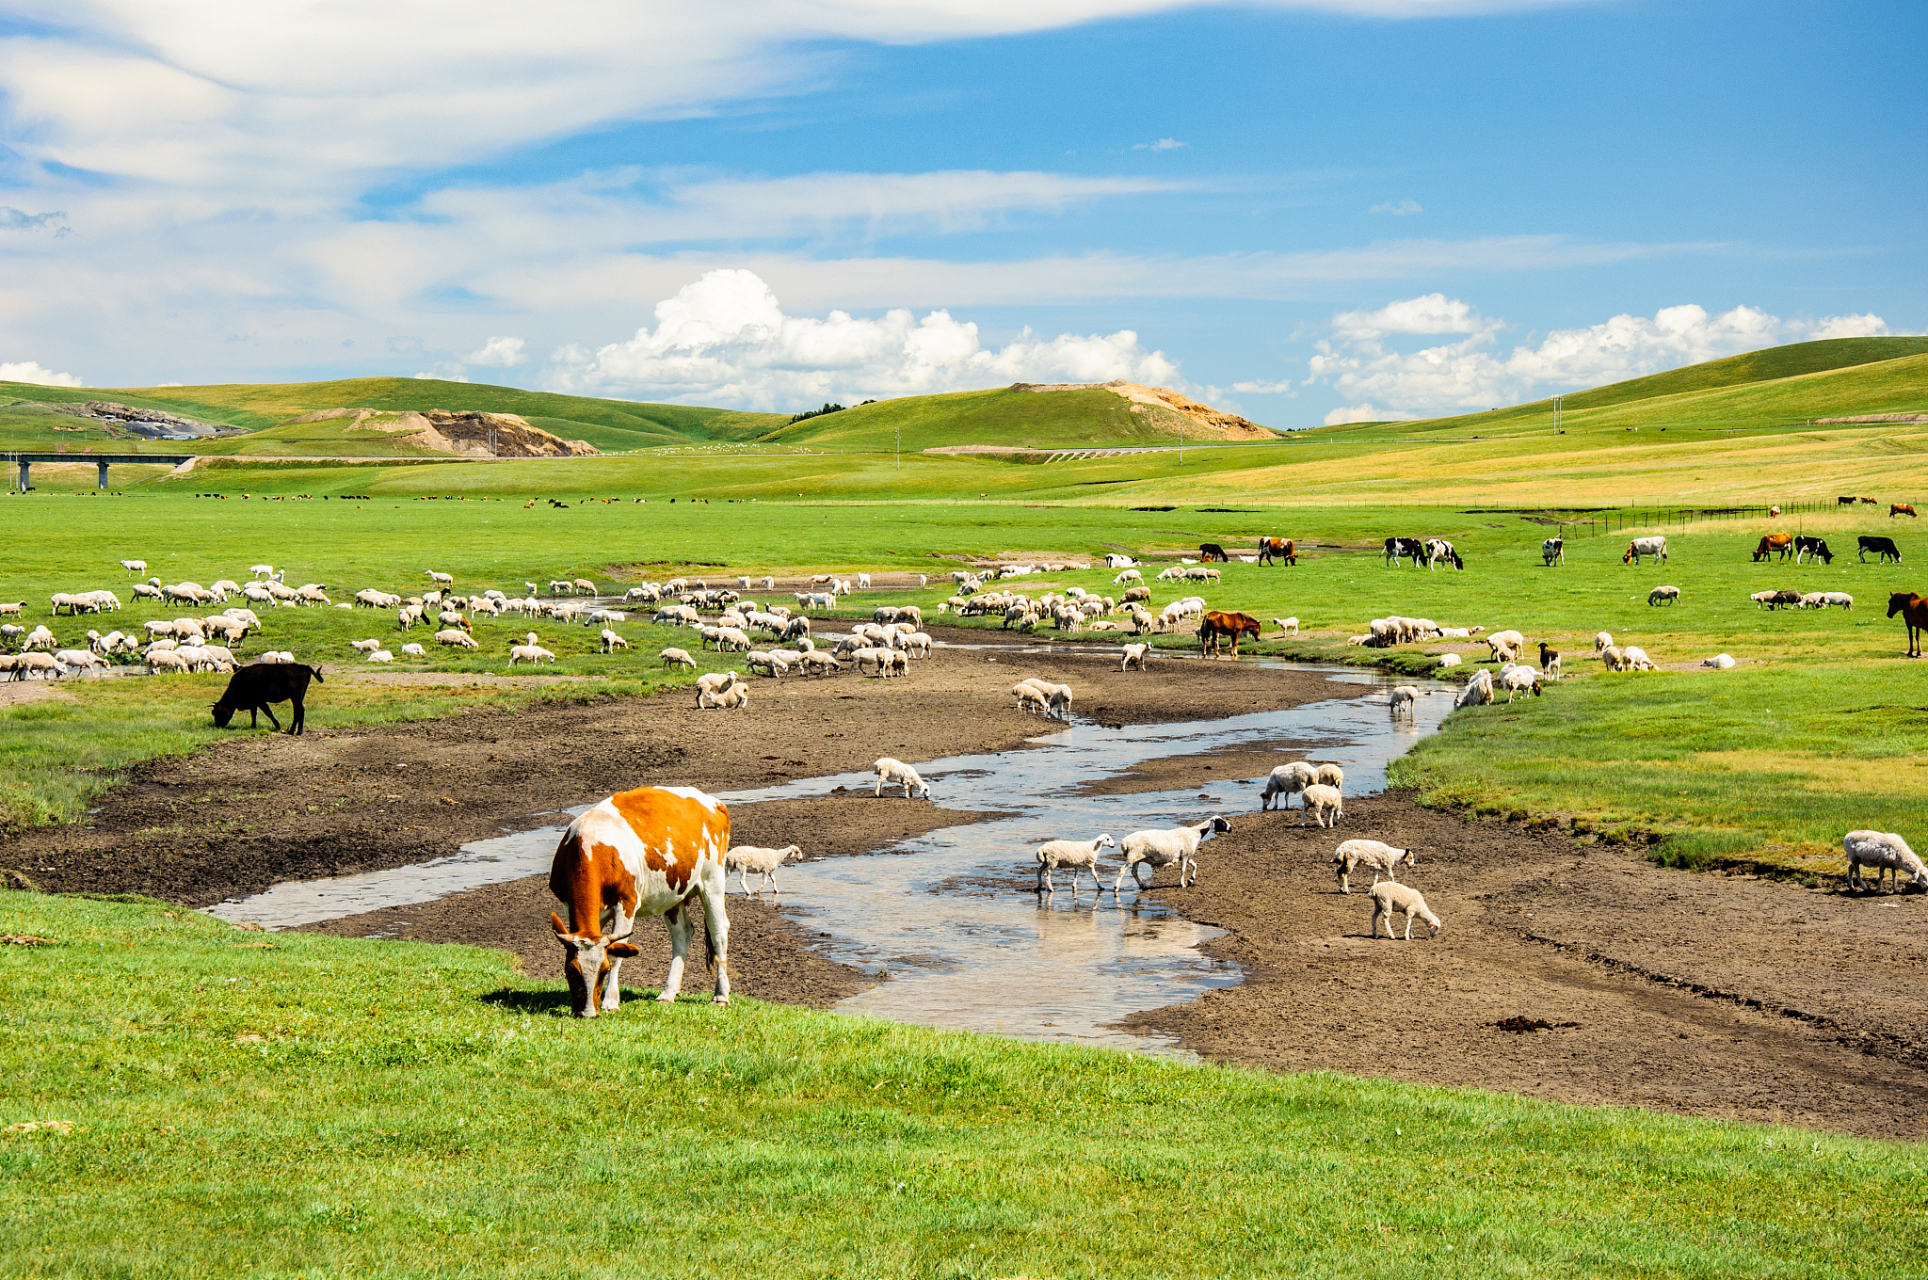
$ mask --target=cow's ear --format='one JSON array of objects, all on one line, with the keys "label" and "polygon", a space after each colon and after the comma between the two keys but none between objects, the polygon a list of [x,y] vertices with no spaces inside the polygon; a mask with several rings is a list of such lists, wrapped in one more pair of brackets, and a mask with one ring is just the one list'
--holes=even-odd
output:
[{"label": "cow's ear", "polygon": [[552,912],[551,919],[552,927],[557,935],[566,936],[571,932],[570,931],[558,913]]},{"label": "cow's ear", "polygon": [[640,949],[631,942],[612,942],[606,949],[606,954],[611,957],[636,957],[640,955]]}]

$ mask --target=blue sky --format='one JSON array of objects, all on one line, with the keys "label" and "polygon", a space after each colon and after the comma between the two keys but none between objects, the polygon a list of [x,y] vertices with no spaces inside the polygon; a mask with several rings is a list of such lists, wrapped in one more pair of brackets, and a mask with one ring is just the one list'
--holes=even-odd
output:
[{"label": "blue sky", "polygon": [[1350,0],[1209,7],[1126,0],[911,2],[748,0],[733,6],[581,0],[541,8],[481,0],[461,10],[407,0],[291,4],[273,14],[226,0],[0,0],[0,376],[104,386],[425,373],[604,395],[771,408],[1045,379],[1167,382],[1276,426],[1484,408],[1783,341],[1928,328],[1922,226],[1928,20],[1919,6],[1764,3],[1465,3],[1460,0]]}]

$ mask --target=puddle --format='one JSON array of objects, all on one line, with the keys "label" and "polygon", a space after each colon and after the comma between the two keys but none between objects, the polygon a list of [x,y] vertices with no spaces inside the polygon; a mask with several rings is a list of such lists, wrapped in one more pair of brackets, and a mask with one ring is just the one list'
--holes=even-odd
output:
[{"label": "puddle", "polygon": [[[886,980],[839,1005],[840,1010],[941,1027],[1170,1053],[1170,1043],[1110,1026],[1131,1012],[1188,1001],[1210,987],[1236,984],[1241,974],[1196,950],[1220,931],[1187,922],[1151,901],[1139,904],[1128,876],[1122,895],[1095,898],[1088,875],[1075,899],[1060,871],[1056,895],[1040,900],[1029,889],[1036,872],[1029,852],[1045,839],[1113,835],[1257,809],[1260,778],[1216,779],[1201,787],[1092,796],[1085,785],[1158,758],[1286,742],[1309,746],[1308,757],[1342,765],[1350,797],[1384,789],[1386,764],[1439,725],[1452,708],[1451,685],[1407,680],[1426,691],[1412,720],[1392,720],[1384,697],[1344,698],[1221,719],[1110,729],[1080,721],[1034,739],[1034,749],[915,762],[945,807],[1012,815],[924,834],[879,852],[893,855],[828,859],[784,868],[782,903],[804,924],[831,936],[830,954]],[[561,825],[475,842],[450,858],[390,871],[279,885],[262,894],[210,908],[211,914],[279,929],[384,907],[414,904],[487,884],[548,872]],[[875,774],[862,771],[719,795],[728,804],[823,796],[838,787],[871,790]],[[1266,666],[1325,672],[1334,682],[1388,687],[1395,682],[1370,673],[1264,660]],[[1108,887],[1121,859],[1110,853]]]}]

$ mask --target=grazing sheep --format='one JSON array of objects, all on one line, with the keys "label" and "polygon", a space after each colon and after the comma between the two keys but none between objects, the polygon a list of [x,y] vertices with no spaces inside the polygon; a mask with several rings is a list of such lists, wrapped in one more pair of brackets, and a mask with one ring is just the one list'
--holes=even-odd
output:
[{"label": "grazing sheep", "polygon": [[737,709],[746,708],[748,703],[748,686],[744,684],[733,684],[717,692],[704,691],[698,694],[697,705],[698,709]]},{"label": "grazing sheep", "polygon": [[1344,774],[1340,766],[1330,763],[1325,763],[1314,766],[1314,783],[1342,791],[1344,783]]},{"label": "grazing sheep", "polygon": [[1724,670],[1733,668],[1736,664],[1736,660],[1726,653],[1722,653],[1703,660],[1702,667]]},{"label": "grazing sheep", "polygon": [[1502,671],[1500,678],[1500,687],[1507,691],[1508,695],[1507,701],[1509,705],[1518,694],[1530,692],[1533,696],[1541,696],[1540,680],[1539,673],[1525,666],[1511,666]]},{"label": "grazing sheep", "polygon": [[1912,885],[1928,890],[1928,869],[1900,835],[1869,830],[1850,831],[1844,839],[1844,850],[1849,862],[1849,889],[1866,889],[1867,885],[1860,875],[1860,868],[1865,865],[1876,869],[1875,888],[1879,892],[1883,871],[1887,873],[1891,892],[1899,892],[1898,872],[1908,871]]},{"label": "grazing sheep", "polygon": [[1010,691],[1017,699],[1017,709],[1021,711],[1030,711],[1040,715],[1048,714],[1049,706],[1048,701],[1044,694],[1034,686],[1022,683],[1012,687]]},{"label": "grazing sheep", "polygon": [[176,673],[186,673],[190,668],[188,661],[172,650],[150,650],[145,656],[145,664],[149,675],[165,672]]},{"label": "grazing sheep", "polygon": [[693,657],[684,650],[679,648],[665,648],[660,653],[661,662],[664,667],[686,667],[691,670],[695,670],[698,666]]},{"label": "grazing sheep", "polygon": [[843,669],[833,653],[813,649],[802,653],[800,657],[801,674],[805,676],[816,676],[829,675],[839,672]]},{"label": "grazing sheep", "polygon": [[627,650],[629,646],[626,639],[612,630],[605,628],[600,631],[601,652],[608,653],[620,649]]},{"label": "grazing sheep", "polygon": [[1196,883],[1197,869],[1195,854],[1200,840],[1207,835],[1230,831],[1230,822],[1216,814],[1197,823],[1164,830],[1143,830],[1126,835],[1122,843],[1125,860],[1112,887],[1116,895],[1127,872],[1131,873],[1137,888],[1141,891],[1147,887],[1138,868],[1142,865],[1157,869],[1176,863],[1179,867],[1180,887],[1186,887],[1188,866],[1192,883]]},{"label": "grazing sheep", "polygon": [[1303,761],[1296,761],[1273,768],[1268,775],[1261,794],[1261,812],[1271,810],[1275,804],[1281,809],[1287,807],[1285,803],[1293,794],[1300,793],[1317,781],[1315,766]]},{"label": "grazing sheep", "polygon": [[800,846],[793,844],[780,849],[749,846],[732,846],[724,857],[725,876],[731,869],[738,872],[740,886],[747,897],[751,891],[747,887],[747,873],[754,870],[762,877],[756,892],[760,894],[766,882],[774,893],[778,891],[775,875],[777,869],[788,859],[804,860]]},{"label": "grazing sheep", "polygon": [[418,643],[407,643],[402,646],[401,651],[404,655],[418,658],[427,656],[423,647]]},{"label": "grazing sheep", "polygon": [[1319,827],[1328,828],[1335,826],[1343,817],[1343,800],[1341,791],[1333,786],[1316,783],[1303,789],[1300,826],[1305,825],[1306,816],[1310,814]]},{"label": "grazing sheep", "polygon": [[1671,604],[1676,603],[1680,596],[1680,589],[1676,586],[1665,585],[1655,587],[1650,591],[1647,602],[1651,606],[1664,602]]},{"label": "grazing sheep", "polygon": [[1044,696],[1052,714],[1061,719],[1067,719],[1074,694],[1068,685],[1055,684],[1037,677],[1029,677],[1020,683],[1033,687]]},{"label": "grazing sheep", "polygon": [[537,664],[546,661],[552,663],[556,662],[556,654],[532,642],[527,644],[512,646],[509,652],[508,666],[512,667],[519,661]]},{"label": "grazing sheep", "polygon": [[1621,650],[1622,656],[1623,670],[1636,671],[1657,671],[1657,666],[1648,656],[1643,648],[1636,646],[1626,646]]},{"label": "grazing sheep", "polygon": [[1391,691],[1389,707],[1390,713],[1396,717],[1402,716],[1411,717],[1415,714],[1417,700],[1419,693],[1417,687],[1408,685],[1394,686]]},{"label": "grazing sheep", "polygon": [[883,757],[875,761],[874,768],[878,775],[874,795],[880,798],[883,787],[887,785],[902,785],[904,798],[912,798],[914,791],[926,799],[931,799],[931,786],[909,765],[890,757]]},{"label": "grazing sheep", "polygon": [[1441,927],[1441,921],[1427,906],[1422,895],[1415,889],[1392,880],[1374,883],[1367,891],[1374,901],[1370,935],[1376,938],[1380,921],[1384,919],[1388,938],[1395,939],[1391,917],[1396,910],[1405,914],[1404,940],[1410,941],[1412,924],[1415,916],[1424,922],[1430,937],[1436,937]]},{"label": "grazing sheep", "polygon": [[1121,672],[1127,671],[1136,666],[1142,673],[1146,668],[1146,659],[1150,648],[1148,644],[1139,643],[1122,646]]},{"label": "grazing sheep", "polygon": [[1092,874],[1096,891],[1102,893],[1102,884],[1098,876],[1098,849],[1117,847],[1107,832],[1091,840],[1052,840],[1038,847],[1035,855],[1038,865],[1036,893],[1055,893],[1052,874],[1059,867],[1070,867],[1072,871],[1072,892],[1076,895],[1080,871],[1088,869]]},{"label": "grazing sheep", "polygon": [[1492,705],[1494,698],[1492,672],[1482,670],[1474,673],[1456,698],[1455,705],[1456,709],[1475,705]]},{"label": "grazing sheep", "polygon": [[1523,634],[1515,630],[1503,630],[1485,638],[1495,662],[1508,662],[1517,660],[1526,642]]},{"label": "grazing sheep", "polygon": [[1379,883],[1382,876],[1387,880],[1396,881],[1395,868],[1401,864],[1413,865],[1417,862],[1412,850],[1396,848],[1378,841],[1366,839],[1352,839],[1341,843],[1336,850],[1333,858],[1342,893],[1350,895],[1349,876],[1356,868],[1372,869],[1374,886]]},{"label": "grazing sheep", "polygon": [[1599,654],[1615,643],[1611,634],[1605,631],[1597,632],[1594,641],[1595,654]]},{"label": "grazing sheep", "polygon": [[436,643],[446,646],[459,647],[472,650],[479,647],[478,642],[465,631],[457,629],[446,629],[435,632],[433,638]]}]

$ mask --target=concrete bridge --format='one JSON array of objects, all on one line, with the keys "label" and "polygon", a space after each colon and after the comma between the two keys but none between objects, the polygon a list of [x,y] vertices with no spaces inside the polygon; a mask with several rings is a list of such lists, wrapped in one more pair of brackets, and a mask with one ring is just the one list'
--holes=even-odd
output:
[{"label": "concrete bridge", "polygon": [[135,453],[7,452],[6,458],[18,466],[19,489],[23,492],[30,488],[30,466],[34,463],[65,463],[92,462],[98,466],[98,490],[108,489],[108,469],[111,463],[179,466],[198,455],[184,454]]}]

